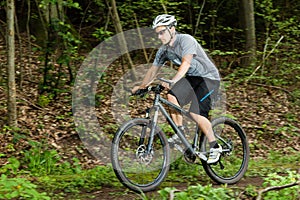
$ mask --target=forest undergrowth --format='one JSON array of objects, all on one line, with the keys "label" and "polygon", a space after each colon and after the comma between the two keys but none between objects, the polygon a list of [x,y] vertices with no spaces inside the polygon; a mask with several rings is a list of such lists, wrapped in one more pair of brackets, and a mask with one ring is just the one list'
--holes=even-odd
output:
[{"label": "forest undergrowth", "polygon": [[[137,198],[155,198],[157,193],[144,196],[135,195],[122,188],[110,170],[99,168],[103,164],[91,155],[80,139],[73,121],[72,104],[72,86],[66,84],[62,86],[60,90],[54,98],[50,92],[39,96],[39,82],[41,78],[41,64],[38,52],[34,52],[31,63],[24,57],[17,59],[17,79],[18,86],[17,91],[18,129],[12,129],[6,125],[7,116],[5,80],[0,80],[0,125],[1,129],[0,138],[0,166],[1,180],[5,180],[9,177],[14,178],[21,177],[13,187],[26,187],[35,191],[36,187],[31,187],[30,182],[43,186],[43,188],[37,187],[38,191],[44,191],[54,199],[64,197],[90,199],[87,196],[124,199],[128,195]],[[243,81],[250,75],[245,72],[242,76],[237,69],[220,68],[220,71],[224,79],[226,95],[226,114],[234,117],[242,126],[247,134],[250,145],[251,159],[250,165],[244,181],[244,189],[248,184],[260,188],[270,186],[272,182],[268,182],[268,185],[263,185],[263,179],[273,171],[282,174],[299,169],[299,161],[300,141],[300,113],[299,100],[293,94],[294,86],[274,86],[258,80],[253,79],[247,82]],[[118,77],[122,76],[124,68],[120,62],[116,62],[102,79],[98,86],[97,93],[97,116],[100,124],[105,132],[111,137],[116,130],[118,126],[111,114],[111,94]],[[174,182],[174,184],[164,184],[168,188],[160,192],[161,197],[167,197],[172,187],[177,187],[178,193],[183,192],[190,193],[194,190],[189,185],[197,184],[198,180],[189,179],[189,184],[179,184],[182,182],[175,179],[179,172],[172,175],[172,171],[168,182]],[[257,195],[257,189],[248,188],[241,197],[250,199]],[[6,47],[0,40],[0,63],[5,67],[6,60],[4,52]],[[1,77],[5,77],[5,69],[1,67]],[[47,199],[46,193],[41,193],[41,198]],[[5,191],[1,189],[1,181],[0,182],[0,195]],[[257,177],[261,177],[258,182],[262,185],[257,185]],[[174,164],[174,169],[178,169],[178,165]],[[209,186],[209,179],[204,182]],[[66,180],[58,182],[59,178]],[[206,188],[196,188],[201,191]],[[283,161],[285,155],[288,160]],[[100,172],[106,176],[99,176]],[[85,194],[84,198],[78,194]],[[187,172],[191,171],[187,166]],[[231,189],[228,195],[233,193]],[[89,180],[83,178],[85,175]],[[266,162],[269,158],[271,162]]]}]

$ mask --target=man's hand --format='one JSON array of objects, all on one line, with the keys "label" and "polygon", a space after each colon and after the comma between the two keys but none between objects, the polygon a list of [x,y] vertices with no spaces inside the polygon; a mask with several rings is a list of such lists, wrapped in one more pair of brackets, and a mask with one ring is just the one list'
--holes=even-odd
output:
[{"label": "man's hand", "polygon": [[154,79],[160,67],[154,66],[152,65],[147,72],[141,84],[141,85],[133,87],[132,92],[132,94],[134,94],[140,89],[145,89]]},{"label": "man's hand", "polygon": [[145,89],[143,87],[139,86],[133,86],[135,87],[131,90],[132,94],[134,94],[140,89]]},{"label": "man's hand", "polygon": [[175,83],[174,81],[170,82],[172,83],[162,82],[162,86],[166,88],[168,90],[170,90]]}]

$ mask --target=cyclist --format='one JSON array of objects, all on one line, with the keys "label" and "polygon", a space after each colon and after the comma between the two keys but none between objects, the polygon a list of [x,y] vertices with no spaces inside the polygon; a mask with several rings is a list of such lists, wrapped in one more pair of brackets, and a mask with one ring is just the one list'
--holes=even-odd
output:
[{"label": "cyclist", "polygon": [[[218,162],[222,148],[216,141],[210,121],[208,119],[208,114],[211,108],[211,102],[213,95],[219,89],[220,77],[217,68],[209,58],[195,38],[190,35],[176,32],[177,21],[174,16],[166,14],[158,15],[153,22],[152,28],[154,29],[162,43],[162,45],[158,50],[152,66],[150,67],[142,81],[141,85],[136,86],[132,89],[132,93],[136,92],[140,89],[146,88],[154,79],[157,74],[160,67],[163,66],[166,61],[170,61],[179,66],[177,72],[173,78],[171,84],[163,83],[161,84],[169,90],[167,96],[169,101],[179,106],[183,106],[191,102],[189,111],[191,116],[197,123],[200,128],[207,137],[210,145],[210,151],[207,163],[212,164]],[[177,126],[182,130],[182,114],[172,111],[171,116]],[[173,144],[180,141],[178,136],[175,133],[168,141]]]}]

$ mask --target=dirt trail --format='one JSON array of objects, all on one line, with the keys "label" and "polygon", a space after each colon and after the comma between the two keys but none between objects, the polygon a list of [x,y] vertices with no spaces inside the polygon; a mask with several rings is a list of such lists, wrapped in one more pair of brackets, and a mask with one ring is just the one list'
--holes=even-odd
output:
[{"label": "dirt trail", "polygon": [[[85,194],[85,196],[84,200],[119,200],[138,199],[142,199],[141,195],[135,193],[130,191],[124,187],[118,188],[107,187],[103,187],[101,190],[93,192],[89,194]],[[245,188],[249,185],[254,185],[252,186],[258,187],[262,186],[263,180],[262,178],[258,177],[248,177],[244,178],[236,184],[228,186],[228,187],[241,188],[241,190]],[[188,185],[188,184],[184,183],[180,183],[180,184],[173,186],[180,191],[183,191],[187,189]],[[152,192],[146,193],[146,196],[151,199],[157,199],[158,195],[157,191],[160,189],[157,190]],[[219,185],[214,185],[215,187],[219,187]]]}]

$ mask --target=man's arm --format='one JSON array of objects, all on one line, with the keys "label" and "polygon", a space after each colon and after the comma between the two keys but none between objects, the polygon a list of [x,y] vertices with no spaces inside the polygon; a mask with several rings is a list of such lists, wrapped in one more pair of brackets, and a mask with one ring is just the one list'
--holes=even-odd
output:
[{"label": "man's arm", "polygon": [[[192,54],[188,54],[186,55],[182,58],[182,62],[179,68],[178,69],[177,73],[175,75],[172,79],[173,84],[174,84],[182,78],[184,77],[188,70],[191,64],[192,58],[193,60],[193,56]],[[164,83],[163,86],[170,89],[170,85]]]},{"label": "man's arm", "polygon": [[142,89],[147,87],[154,79],[157,74],[160,67],[159,67],[152,65],[147,72],[140,86],[135,86],[132,90],[133,95],[138,89]]}]

